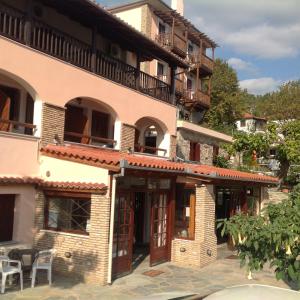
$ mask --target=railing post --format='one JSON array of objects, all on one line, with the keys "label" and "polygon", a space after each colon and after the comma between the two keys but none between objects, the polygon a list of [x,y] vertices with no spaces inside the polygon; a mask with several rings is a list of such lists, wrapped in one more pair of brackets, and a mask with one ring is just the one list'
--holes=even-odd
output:
[{"label": "railing post", "polygon": [[135,75],[135,82],[136,90],[140,90],[140,74],[141,58],[140,54],[138,52],[137,57],[137,63]]},{"label": "railing post", "polygon": [[91,70],[94,74],[96,71],[96,64],[97,44],[96,46],[97,38],[97,25],[95,25],[92,29],[92,49],[91,66]]},{"label": "railing post", "polygon": [[174,42],[175,28],[175,19],[173,16],[172,23],[172,29],[171,36],[172,34],[171,39],[171,46],[173,50],[174,47]]},{"label": "railing post", "polygon": [[25,30],[24,34],[25,40],[26,45],[30,46],[31,45],[32,27],[32,0],[27,0],[26,13],[25,26]]},{"label": "railing post", "polygon": [[176,78],[176,68],[175,66],[171,66],[171,77],[170,86],[171,102],[172,104],[176,105],[175,92],[176,94],[176,86],[175,82]]}]

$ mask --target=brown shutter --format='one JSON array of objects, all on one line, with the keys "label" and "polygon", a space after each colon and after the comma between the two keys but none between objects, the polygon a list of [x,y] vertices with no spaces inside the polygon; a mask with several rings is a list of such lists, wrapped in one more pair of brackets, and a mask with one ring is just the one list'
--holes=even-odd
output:
[{"label": "brown shutter", "polygon": [[[65,130],[66,132],[82,134],[83,135],[88,135],[88,126],[89,128],[88,118],[84,115],[83,110],[83,108],[82,108],[69,105],[67,107],[65,121]],[[67,135],[68,142],[69,141],[80,143],[87,144],[89,143],[89,138],[87,137],[75,137],[69,136]]]},{"label": "brown shutter", "polygon": [[190,196],[190,209],[189,226],[189,238],[194,238],[195,228],[195,215],[196,199],[196,195],[193,193],[191,193]]},{"label": "brown shutter", "polygon": [[[32,97],[28,94],[27,93],[26,110],[25,123],[32,124],[33,124],[34,105],[34,101]],[[25,128],[25,134],[31,134],[33,133],[32,128]]]},{"label": "brown shutter", "polygon": [[190,155],[189,159],[190,161],[194,161],[195,155],[195,143],[191,141],[190,144]]},{"label": "brown shutter", "polygon": [[[9,120],[10,116],[10,110],[11,100],[5,93],[0,90],[0,119],[7,120]],[[9,131],[10,125],[9,123],[5,122],[0,122],[0,131]]]},{"label": "brown shutter", "polygon": [[200,143],[196,143],[195,146],[195,156],[194,160],[198,162],[200,161],[201,150],[201,146]]},{"label": "brown shutter", "polygon": [[92,114],[92,122],[91,135],[97,137],[104,138],[108,138],[109,120],[109,114],[97,111],[93,111]]}]

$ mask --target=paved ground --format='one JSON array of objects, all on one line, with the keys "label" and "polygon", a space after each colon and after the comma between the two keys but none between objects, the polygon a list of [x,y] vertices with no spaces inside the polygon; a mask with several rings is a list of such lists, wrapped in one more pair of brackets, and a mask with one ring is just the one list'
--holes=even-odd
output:
[{"label": "paved ground", "polygon": [[[89,299],[87,300],[102,299],[125,299],[140,299],[146,296],[160,293],[171,292],[187,292],[191,294],[195,294],[206,295],[229,286],[251,283],[271,285],[281,287],[289,288],[284,282],[275,280],[272,270],[265,270],[259,273],[254,274],[254,279],[250,282],[246,277],[246,273],[245,269],[240,269],[238,259],[233,259],[223,258],[220,256],[218,260],[212,264],[201,269],[182,267],[168,263],[157,266],[153,268],[148,268],[147,258],[131,275],[119,279],[114,282],[112,286],[101,287],[99,286],[73,282],[64,278],[54,277],[54,284],[50,287],[40,281],[39,285],[33,289],[29,288],[29,283],[26,283],[23,292],[19,292],[17,286],[7,289],[6,295],[0,295],[0,300],[57,300],[61,299],[70,300]],[[156,277],[149,277],[141,274],[150,269],[159,270],[165,272]]]}]

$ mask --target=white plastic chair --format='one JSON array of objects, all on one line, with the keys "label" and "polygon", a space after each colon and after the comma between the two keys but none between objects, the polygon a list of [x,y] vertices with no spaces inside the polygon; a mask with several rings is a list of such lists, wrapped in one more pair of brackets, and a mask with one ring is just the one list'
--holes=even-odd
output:
[{"label": "white plastic chair", "polygon": [[36,279],[36,276],[37,270],[47,270],[47,278],[50,286],[52,283],[52,264],[56,250],[52,249],[48,250],[40,251],[37,255],[33,264],[32,269],[32,280],[31,287],[34,288]]},{"label": "white plastic chair", "polygon": [[20,274],[20,278],[21,292],[23,289],[23,278],[22,265],[20,261],[16,260],[12,260],[4,258],[0,258],[1,270],[2,278],[1,291],[2,295],[5,291],[5,288],[7,276],[11,276],[14,274]]}]

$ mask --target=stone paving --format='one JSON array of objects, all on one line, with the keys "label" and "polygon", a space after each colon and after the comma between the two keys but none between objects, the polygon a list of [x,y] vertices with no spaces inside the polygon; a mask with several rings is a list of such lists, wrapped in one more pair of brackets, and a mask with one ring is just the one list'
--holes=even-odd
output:
[{"label": "stone paving", "polygon": [[[7,289],[6,294],[0,296],[0,300],[73,300],[86,299],[90,300],[99,299],[110,299],[114,300],[139,299],[155,294],[171,292],[185,292],[189,294],[198,294],[202,296],[206,295],[229,286],[244,284],[260,284],[271,285],[280,287],[289,288],[284,282],[276,280],[272,271],[268,269],[258,273],[254,273],[253,278],[250,282],[247,278],[245,269],[240,269],[239,264],[239,260],[221,257],[215,262],[201,269],[180,266],[169,263],[150,268],[147,259],[130,275],[117,280],[110,286],[104,287],[76,282],[67,279],[54,276],[54,284],[50,287],[44,282],[40,281],[36,288],[31,289],[28,281],[22,293],[17,286]],[[159,270],[165,272],[156,277],[149,277],[141,274],[151,269]]]}]

